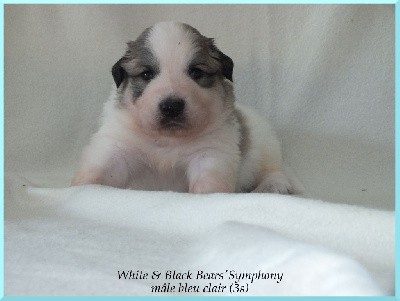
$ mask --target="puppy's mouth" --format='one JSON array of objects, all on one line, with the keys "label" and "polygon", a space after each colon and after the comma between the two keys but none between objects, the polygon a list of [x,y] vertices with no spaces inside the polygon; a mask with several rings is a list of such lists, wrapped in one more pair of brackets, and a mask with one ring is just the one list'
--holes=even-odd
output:
[{"label": "puppy's mouth", "polygon": [[187,125],[185,121],[185,118],[176,118],[172,119],[166,118],[162,118],[159,123],[160,127],[161,130],[172,131],[170,132],[181,130],[185,130],[187,127]]}]

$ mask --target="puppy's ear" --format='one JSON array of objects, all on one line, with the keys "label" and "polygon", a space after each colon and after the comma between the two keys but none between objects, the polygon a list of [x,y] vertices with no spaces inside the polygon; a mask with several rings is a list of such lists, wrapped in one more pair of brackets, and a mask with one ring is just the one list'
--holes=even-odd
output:
[{"label": "puppy's ear", "polygon": [[126,71],[122,68],[121,63],[123,60],[123,58],[120,59],[120,60],[116,62],[112,68],[112,75],[114,80],[117,87],[118,88],[126,76]]},{"label": "puppy's ear", "polygon": [[233,69],[234,65],[233,61],[230,57],[226,55],[218,49],[216,49],[219,59],[217,59],[221,62],[222,66],[222,72],[223,76],[232,82],[233,82],[233,77],[232,79],[233,73]]}]

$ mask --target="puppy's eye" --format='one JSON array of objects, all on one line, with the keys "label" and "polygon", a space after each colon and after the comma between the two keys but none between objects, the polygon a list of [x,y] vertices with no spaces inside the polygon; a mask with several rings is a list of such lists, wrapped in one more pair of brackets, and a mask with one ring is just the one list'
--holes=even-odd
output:
[{"label": "puppy's eye", "polygon": [[205,72],[202,70],[198,68],[194,67],[189,69],[189,74],[191,78],[195,80],[199,79],[205,75]]},{"label": "puppy's eye", "polygon": [[154,72],[150,70],[145,70],[147,71],[143,71],[140,75],[140,76],[143,80],[148,81],[152,80],[154,77]]}]

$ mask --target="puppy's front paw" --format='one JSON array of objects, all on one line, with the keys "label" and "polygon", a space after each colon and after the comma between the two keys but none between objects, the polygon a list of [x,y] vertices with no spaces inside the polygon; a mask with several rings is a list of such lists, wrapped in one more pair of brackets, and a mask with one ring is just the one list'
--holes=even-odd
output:
[{"label": "puppy's front paw", "polygon": [[274,173],[267,174],[259,185],[251,192],[256,193],[268,193],[289,194],[294,194],[295,190],[290,183],[286,176],[281,172],[272,172]]},{"label": "puppy's front paw", "polygon": [[202,178],[204,179],[200,179],[190,187],[189,192],[192,193],[198,194],[219,193],[229,193],[234,192],[234,188],[229,186],[228,184],[221,180],[220,180],[213,178]]},{"label": "puppy's front paw", "polygon": [[79,171],[74,177],[71,182],[71,186],[76,186],[94,184],[101,184],[102,182],[102,177],[101,173],[92,171]]}]

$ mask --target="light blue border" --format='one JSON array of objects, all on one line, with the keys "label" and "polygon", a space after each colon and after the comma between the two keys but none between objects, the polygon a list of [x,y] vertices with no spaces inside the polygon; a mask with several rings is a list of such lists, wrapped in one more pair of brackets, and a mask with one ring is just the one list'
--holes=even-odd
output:
[{"label": "light blue border", "polygon": [[398,2],[398,0],[319,0],[321,1],[315,0],[118,0],[114,1],[108,0],[39,0],[35,1],[29,0],[7,0],[2,2],[5,4],[394,4]]},{"label": "light blue border", "polygon": [[1,99],[0,114],[2,122],[1,121],[0,128],[1,143],[0,152],[0,173],[1,177],[0,181],[1,201],[0,220],[2,221],[0,224],[0,234],[2,239],[0,239],[1,243],[0,252],[0,271],[2,271],[0,274],[0,297],[4,297],[4,7],[5,6],[1,5],[0,10],[0,23],[3,29],[1,33],[0,58],[0,69],[2,73],[0,86],[1,94]]},{"label": "light blue border", "polygon": [[400,297],[400,272],[398,252],[399,248],[399,234],[398,230],[400,225],[399,216],[399,212],[398,208],[399,204],[398,197],[399,199],[400,185],[399,179],[400,171],[400,163],[399,134],[400,125],[399,120],[399,110],[398,103],[399,94],[400,82],[399,84],[400,79],[399,75],[400,70],[399,53],[400,52],[399,47],[398,39],[400,32],[400,22],[399,18],[400,14],[400,6],[398,1],[395,6],[395,222],[395,252],[396,256],[395,265],[395,294],[396,298]]},{"label": "light blue border", "polygon": [[315,301],[319,300],[328,301],[344,301],[348,300],[355,301],[353,300],[366,301],[393,301],[397,300],[394,296],[388,297],[337,297],[290,297],[261,297],[255,296],[255,297],[225,296],[216,297],[212,296],[208,297],[204,296],[158,296],[160,297],[152,296],[144,297],[126,296],[106,297],[74,296],[67,297],[63,296],[59,297],[54,296],[24,297],[26,296],[16,297],[5,297],[1,300],[8,301],[21,301],[25,300],[34,301],[51,301],[49,300],[66,301],[75,300],[112,301],[117,300],[122,301],[130,299],[134,301],[161,301],[184,301],[188,300],[193,301],[197,301],[201,300],[210,301],[216,300],[220,301],[239,300],[255,301],[268,300],[291,301]]},{"label": "light blue border", "polygon": [[[1,104],[0,109],[0,115],[3,122],[0,125],[0,134],[1,138],[0,157],[0,191],[2,195],[1,202],[0,219],[3,223],[0,223],[0,234],[3,239],[0,242],[1,246],[0,251],[0,271],[3,271],[0,275],[0,298],[7,300],[49,300],[54,298],[61,301],[73,299],[119,300],[123,299],[132,298],[135,300],[159,300],[160,297],[151,296],[149,297],[4,297],[4,8],[4,4],[395,4],[395,57],[399,57],[398,37],[400,33],[400,23],[397,17],[400,16],[400,7],[397,0],[386,1],[372,0],[374,1],[362,0],[323,0],[319,1],[313,0],[247,0],[177,0],[173,1],[169,0],[164,1],[160,0],[118,0],[114,2],[107,0],[90,1],[88,0],[73,0],[69,1],[61,0],[41,0],[36,1],[22,0],[9,1],[1,1],[0,14],[0,23],[3,29],[1,32],[1,50],[0,67],[2,73],[0,87],[1,93],[0,100]],[[400,85],[399,69],[400,65],[399,61],[395,59],[395,156],[395,197],[396,208],[398,208],[398,198],[400,191],[400,183],[398,178],[400,165],[399,160],[400,156],[398,133],[400,128],[398,118],[399,114],[398,101],[398,93]],[[358,299],[363,300],[367,299],[372,300],[399,300],[400,296],[400,286],[398,258],[397,250],[399,250],[398,243],[398,231],[396,231],[396,258],[395,297],[279,297],[279,300],[354,300]],[[161,300],[196,300],[205,298],[208,300],[220,300],[228,298],[252,300],[274,299],[277,297],[241,297],[237,296],[227,297],[188,297],[182,296],[176,297],[166,296],[162,296]],[[399,229],[400,223],[398,210],[396,210],[396,230]]]}]

